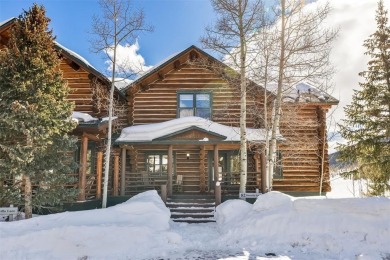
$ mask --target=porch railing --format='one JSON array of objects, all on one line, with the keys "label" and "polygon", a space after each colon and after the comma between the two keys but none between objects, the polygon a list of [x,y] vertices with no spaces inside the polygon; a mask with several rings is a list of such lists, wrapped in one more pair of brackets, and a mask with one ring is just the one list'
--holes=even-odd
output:
[{"label": "porch railing", "polygon": [[[236,195],[238,196],[240,184],[240,173],[238,172],[222,172],[224,173],[220,173],[221,183],[221,192],[224,194],[231,194]],[[259,188],[261,173],[259,172],[247,172],[247,176],[246,191],[249,192],[254,192]]]},{"label": "porch railing", "polygon": [[161,187],[161,185],[166,184],[167,184],[168,180],[168,177],[166,173],[153,173],[141,172],[137,172],[135,173],[126,173],[125,195],[133,195],[144,191],[151,190],[155,190],[160,191]]}]

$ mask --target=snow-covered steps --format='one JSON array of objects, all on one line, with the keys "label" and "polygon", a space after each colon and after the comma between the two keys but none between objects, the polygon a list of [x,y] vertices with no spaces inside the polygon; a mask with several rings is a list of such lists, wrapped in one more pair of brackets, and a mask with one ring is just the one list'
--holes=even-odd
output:
[{"label": "snow-covered steps", "polygon": [[198,195],[200,194],[193,195],[187,194],[185,195],[175,195],[169,198],[168,199],[166,205],[170,209],[171,213],[171,219],[176,222],[198,223],[215,222],[214,214],[215,210],[215,203],[214,196],[206,195]]}]

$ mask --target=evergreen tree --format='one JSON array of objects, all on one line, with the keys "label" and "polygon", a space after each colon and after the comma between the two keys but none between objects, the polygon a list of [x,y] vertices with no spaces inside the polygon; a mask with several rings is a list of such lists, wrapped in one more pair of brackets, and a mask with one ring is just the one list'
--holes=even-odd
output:
[{"label": "evergreen tree", "polygon": [[65,189],[64,185],[70,181],[72,169],[72,150],[75,146],[75,140],[67,134],[75,127],[70,119],[73,105],[66,100],[69,91],[59,69],[60,63],[58,53],[55,49],[54,37],[52,31],[48,29],[50,19],[46,17],[44,7],[34,4],[30,10],[24,12],[16,21],[12,27],[8,48],[0,51],[0,196],[0,203],[23,205],[27,218],[31,217],[32,209],[57,205],[76,192],[72,189]]},{"label": "evergreen tree", "polygon": [[369,195],[383,195],[390,190],[390,28],[388,24],[387,12],[384,8],[383,1],[378,2],[378,8],[376,14],[377,30],[365,41],[364,45],[367,49],[366,55],[370,55],[371,59],[368,63],[368,70],[358,74],[364,79],[364,83],[360,83],[361,90],[355,90],[353,97],[352,103],[345,108],[346,118],[343,125],[340,126],[342,136],[348,140],[348,144],[340,146],[342,161],[353,162],[356,166],[350,173],[369,180]]}]

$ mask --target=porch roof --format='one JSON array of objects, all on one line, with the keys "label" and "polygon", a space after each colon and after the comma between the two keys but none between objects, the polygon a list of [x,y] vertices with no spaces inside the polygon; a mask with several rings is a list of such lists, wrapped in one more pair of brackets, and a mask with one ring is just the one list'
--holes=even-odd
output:
[{"label": "porch roof", "polygon": [[[191,141],[191,143],[196,143],[235,142],[240,143],[240,128],[236,127],[232,127],[221,124],[199,117],[183,117],[164,122],[144,125],[131,126],[123,129],[120,136],[115,143],[120,144],[154,143],[183,143],[187,141]],[[261,143],[266,140],[266,129],[259,129],[247,128],[247,141]],[[187,139],[182,137],[179,139],[169,139],[176,136],[196,129],[201,137],[204,132],[204,136],[197,139]],[[278,139],[282,139],[282,137],[279,133]]]}]

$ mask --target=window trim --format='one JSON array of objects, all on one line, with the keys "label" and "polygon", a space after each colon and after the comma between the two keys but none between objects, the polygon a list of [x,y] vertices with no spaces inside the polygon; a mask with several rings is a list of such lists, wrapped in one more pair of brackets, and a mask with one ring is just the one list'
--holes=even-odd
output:
[{"label": "window trim", "polygon": [[192,107],[193,113],[192,117],[193,116],[195,116],[197,107],[196,106],[196,95],[199,94],[207,94],[209,95],[210,105],[209,109],[210,115],[209,120],[212,120],[213,114],[213,93],[212,91],[202,90],[181,90],[177,91],[177,106],[176,117],[179,118],[180,118],[180,95],[183,94],[192,94],[193,96],[193,100],[194,106]]},{"label": "window trim", "polygon": [[[168,157],[168,151],[149,151],[144,153],[145,155],[144,167],[145,171],[149,174],[151,174],[152,173],[148,171],[148,157],[151,155],[158,155],[160,156],[160,160],[162,163],[162,157],[163,155],[167,155]],[[174,151],[173,156],[173,170],[175,173],[176,169],[176,154]],[[158,173],[162,173],[164,172],[160,172]],[[162,165],[161,163],[160,166]]]}]

